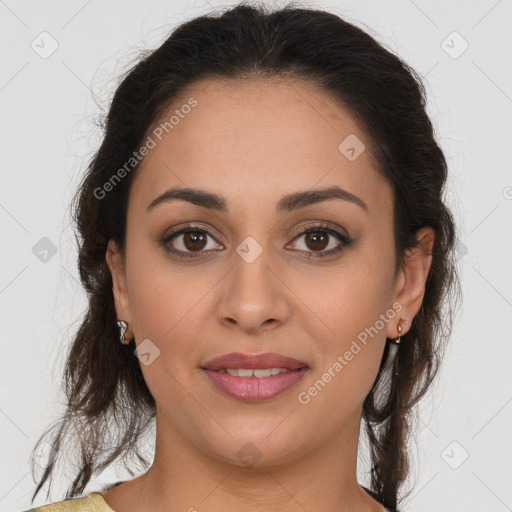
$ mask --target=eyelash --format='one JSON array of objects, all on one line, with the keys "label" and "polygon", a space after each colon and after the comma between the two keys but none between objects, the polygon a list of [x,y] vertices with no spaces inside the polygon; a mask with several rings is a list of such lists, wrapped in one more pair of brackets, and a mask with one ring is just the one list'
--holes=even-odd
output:
[{"label": "eyelash", "polygon": [[[305,234],[311,233],[324,232],[338,239],[341,243],[338,248],[325,252],[308,252],[303,257],[307,259],[317,259],[329,256],[337,255],[347,248],[352,242],[350,238],[344,234],[332,228],[325,224],[318,224],[302,229],[294,238],[294,240]],[[197,225],[189,224],[182,229],[164,236],[160,241],[166,250],[171,253],[183,258],[204,258],[200,255],[206,251],[184,251],[169,248],[168,244],[175,237],[191,232],[196,232],[205,233],[211,237],[215,238],[213,234],[208,230]]]}]

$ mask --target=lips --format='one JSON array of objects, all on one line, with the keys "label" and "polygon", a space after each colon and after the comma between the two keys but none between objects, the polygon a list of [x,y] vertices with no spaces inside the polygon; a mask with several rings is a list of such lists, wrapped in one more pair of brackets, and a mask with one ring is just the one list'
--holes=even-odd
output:
[{"label": "lips", "polygon": [[279,368],[284,368],[290,370],[297,370],[304,367],[309,367],[306,363],[293,358],[288,357],[275,353],[269,352],[255,355],[239,353],[232,353],[226,354],[211,360],[204,364],[202,368],[209,370],[216,371],[226,369],[256,369]]},{"label": "lips", "polygon": [[255,355],[236,353],[231,353],[216,358],[207,362],[201,368],[217,390],[235,399],[247,402],[257,402],[271,399],[291,389],[304,375],[308,371],[309,367],[306,363],[293,358],[274,353],[266,353]]}]

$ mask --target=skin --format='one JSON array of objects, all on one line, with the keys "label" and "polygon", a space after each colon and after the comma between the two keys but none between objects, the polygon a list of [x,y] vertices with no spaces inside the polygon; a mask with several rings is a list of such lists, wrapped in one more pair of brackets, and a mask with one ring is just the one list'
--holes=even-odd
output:
[{"label": "skin", "polygon": [[[435,235],[429,227],[418,232],[419,248],[406,253],[405,263],[396,275],[391,187],[378,172],[368,149],[351,162],[337,148],[349,134],[354,134],[369,148],[368,137],[351,116],[314,84],[305,81],[256,78],[242,82],[205,80],[195,83],[170,110],[181,107],[191,95],[199,104],[147,154],[134,179],[128,202],[126,251],[124,258],[112,240],[105,255],[112,274],[116,313],[130,325],[126,336],[135,336],[136,345],[149,338],[161,353],[150,365],[141,364],[142,373],[157,403],[155,460],[147,473],[104,492],[105,501],[117,512],[198,510],[203,511],[382,511],[382,506],[361,489],[355,476],[362,404],[375,379],[387,338],[396,338],[399,318],[406,318],[402,335],[406,333],[422,303]],[[261,403],[243,403],[216,390],[199,367],[209,359],[234,351],[256,354],[269,351],[291,356],[310,365],[306,376],[290,391]],[[361,333],[397,302],[403,307],[308,404],[300,404],[296,395],[312,386]],[[164,234],[191,221],[211,230],[204,258],[183,258],[167,253],[160,240]],[[338,185],[366,202],[368,210],[344,200],[330,200],[278,215],[274,206],[284,194]],[[229,212],[213,211],[179,199],[145,211],[150,202],[171,187],[193,187],[224,196]],[[341,244],[333,235],[321,250],[298,231],[321,221],[347,234],[353,242],[336,255],[308,260],[303,255],[333,250]],[[256,239],[264,252],[249,264],[235,250],[248,235]],[[236,453],[250,442],[260,460],[249,468]],[[194,247],[180,235],[167,245],[191,253]]]}]

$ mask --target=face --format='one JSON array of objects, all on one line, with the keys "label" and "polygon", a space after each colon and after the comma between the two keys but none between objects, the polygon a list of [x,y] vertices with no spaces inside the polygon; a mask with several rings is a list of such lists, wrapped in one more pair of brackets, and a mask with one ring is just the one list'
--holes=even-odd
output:
[{"label": "face", "polygon": [[[125,259],[121,258],[112,242],[106,255],[113,277],[117,317],[126,321],[140,351],[149,354],[140,368],[157,404],[158,433],[225,463],[244,464],[244,453],[263,464],[282,463],[342,441],[359,430],[361,407],[374,382],[387,337],[396,338],[399,317],[412,318],[420,306],[425,272],[423,264],[395,273],[392,188],[377,171],[369,151],[369,140],[353,118],[313,83],[257,79],[246,83],[199,81],[169,110],[184,112],[172,128],[151,136],[156,142],[135,175],[128,203]],[[230,356],[215,369],[210,361],[226,354],[258,355],[276,353],[276,359],[240,360]],[[286,368],[277,375],[239,376],[233,368]],[[193,109],[180,109],[190,97],[198,102]],[[174,197],[186,188],[202,192]],[[300,362],[294,367],[280,355]]]}]

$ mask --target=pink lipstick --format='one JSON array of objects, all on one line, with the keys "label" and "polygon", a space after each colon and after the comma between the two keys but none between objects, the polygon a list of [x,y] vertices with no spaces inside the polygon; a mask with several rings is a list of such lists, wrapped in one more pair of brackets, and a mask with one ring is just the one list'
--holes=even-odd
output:
[{"label": "pink lipstick", "polygon": [[269,352],[256,355],[237,353],[226,354],[209,361],[200,367],[217,389],[238,400],[249,402],[257,402],[273,398],[285,392],[295,385],[303,376],[309,368],[307,364],[298,360],[278,354]]}]

